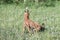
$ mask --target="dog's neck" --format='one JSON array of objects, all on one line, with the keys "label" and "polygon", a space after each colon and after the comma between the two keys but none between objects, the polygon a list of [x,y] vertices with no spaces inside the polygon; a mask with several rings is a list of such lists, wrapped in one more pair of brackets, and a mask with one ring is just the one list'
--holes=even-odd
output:
[{"label": "dog's neck", "polygon": [[24,20],[27,20],[25,21],[29,20],[29,13],[25,12],[24,15]]}]

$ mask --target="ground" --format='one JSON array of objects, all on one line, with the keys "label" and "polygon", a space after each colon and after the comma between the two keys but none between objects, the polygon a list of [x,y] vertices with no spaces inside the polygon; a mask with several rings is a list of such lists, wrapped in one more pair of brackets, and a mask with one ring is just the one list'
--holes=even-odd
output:
[{"label": "ground", "polygon": [[24,12],[24,8],[21,8],[19,4],[18,6],[11,4],[13,5],[10,4],[6,5],[2,4],[4,5],[0,5],[0,39],[3,40],[60,40],[60,7],[59,2],[58,5],[57,3],[55,7],[40,7],[36,9],[37,8],[29,8],[30,12],[30,19],[41,24],[44,23],[45,23],[45,28],[47,29],[43,32],[39,32],[32,35],[26,34],[25,34],[22,36],[21,37],[22,32],[23,18],[24,14],[23,16]]}]

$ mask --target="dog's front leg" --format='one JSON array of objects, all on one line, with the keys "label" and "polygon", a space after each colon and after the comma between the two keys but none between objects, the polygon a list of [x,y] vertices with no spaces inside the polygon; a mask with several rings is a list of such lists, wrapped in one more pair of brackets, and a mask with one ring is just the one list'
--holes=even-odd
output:
[{"label": "dog's front leg", "polygon": [[27,25],[23,24],[23,33],[24,33],[26,26]]},{"label": "dog's front leg", "polygon": [[23,26],[21,36],[25,35],[24,34],[25,28],[26,27],[24,23]]},{"label": "dog's front leg", "polygon": [[31,30],[30,32],[30,26],[27,26],[28,31],[30,34]]}]

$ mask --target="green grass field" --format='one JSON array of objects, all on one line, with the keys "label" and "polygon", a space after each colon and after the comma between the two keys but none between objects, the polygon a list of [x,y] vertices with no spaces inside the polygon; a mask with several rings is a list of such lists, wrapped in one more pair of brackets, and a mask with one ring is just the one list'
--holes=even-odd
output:
[{"label": "green grass field", "polygon": [[60,3],[57,3],[55,7],[40,7],[36,9],[37,8],[29,8],[30,12],[30,19],[37,22],[41,24],[44,23],[45,23],[45,28],[47,29],[43,32],[39,32],[32,35],[29,35],[29,33],[27,34],[23,34],[25,35],[21,36],[22,32],[23,19],[24,13],[24,8],[21,8],[20,5],[17,6],[12,4],[3,5],[5,4],[1,5],[0,6],[0,40],[60,40]]}]

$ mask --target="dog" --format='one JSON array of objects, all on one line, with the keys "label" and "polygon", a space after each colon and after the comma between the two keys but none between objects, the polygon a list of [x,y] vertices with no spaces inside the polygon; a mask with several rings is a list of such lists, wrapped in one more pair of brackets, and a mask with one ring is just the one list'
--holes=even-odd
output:
[{"label": "dog", "polygon": [[45,24],[44,23],[41,25],[38,23],[31,20],[30,21],[29,14],[29,10],[27,8],[24,13],[24,19],[23,30],[24,33],[26,27],[29,33],[30,32],[32,31],[30,30],[38,32],[39,31],[43,29],[44,27],[41,26]]}]

